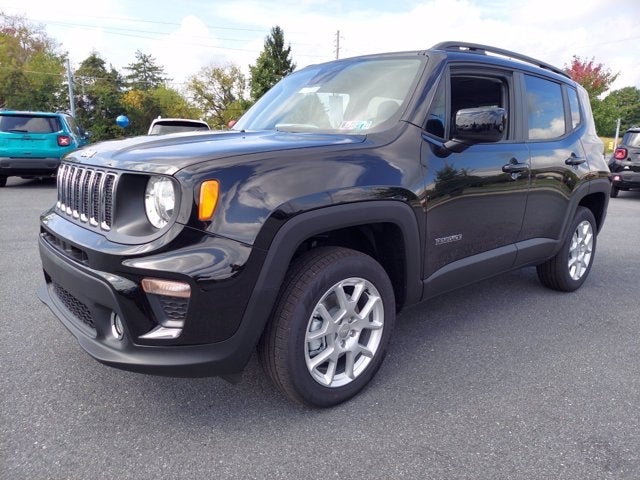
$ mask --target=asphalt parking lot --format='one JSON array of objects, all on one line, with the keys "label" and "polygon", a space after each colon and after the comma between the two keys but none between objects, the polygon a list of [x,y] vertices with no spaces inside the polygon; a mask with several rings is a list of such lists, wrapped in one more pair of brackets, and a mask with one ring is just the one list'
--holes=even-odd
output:
[{"label": "asphalt parking lot", "polygon": [[108,368],[90,359],[35,295],[42,278],[37,250],[38,215],[55,201],[55,183],[10,178],[6,188],[0,189],[0,479],[296,479],[357,478],[386,479],[640,479],[640,252],[640,192],[623,192],[611,201],[604,231],[599,236],[595,264],[584,287],[571,295],[543,289],[530,267],[440,297],[402,312],[388,356],[373,384],[353,400],[330,410],[311,410],[291,404],[268,383],[254,357],[238,386],[217,378],[181,379],[145,376]]}]

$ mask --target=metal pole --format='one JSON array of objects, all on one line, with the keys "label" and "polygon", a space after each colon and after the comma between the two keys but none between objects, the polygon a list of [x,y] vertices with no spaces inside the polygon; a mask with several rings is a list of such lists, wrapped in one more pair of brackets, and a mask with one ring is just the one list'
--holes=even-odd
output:
[{"label": "metal pole", "polygon": [[621,120],[619,117],[617,120],[616,132],[615,134],[614,147],[614,151],[618,146],[618,140],[621,122]]},{"label": "metal pole", "polygon": [[75,106],[73,86],[73,81],[71,72],[70,63],[68,57],[66,62],[67,68],[67,74],[68,84],[69,96],[70,110],[71,114],[75,119]]}]

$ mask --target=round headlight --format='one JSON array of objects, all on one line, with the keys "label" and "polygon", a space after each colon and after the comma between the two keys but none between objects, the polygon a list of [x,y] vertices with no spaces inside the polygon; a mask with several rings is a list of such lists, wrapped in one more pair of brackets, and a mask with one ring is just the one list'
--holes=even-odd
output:
[{"label": "round headlight", "polygon": [[174,184],[169,178],[160,176],[154,176],[149,179],[146,187],[145,196],[145,208],[148,219],[153,226],[159,229],[164,227],[169,221],[174,213],[175,201],[175,197]]}]

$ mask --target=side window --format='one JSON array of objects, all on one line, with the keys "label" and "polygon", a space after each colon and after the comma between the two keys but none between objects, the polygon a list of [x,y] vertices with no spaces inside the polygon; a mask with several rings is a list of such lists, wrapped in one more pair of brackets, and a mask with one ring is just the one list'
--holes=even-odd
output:
[{"label": "side window", "polygon": [[525,84],[527,92],[527,101],[528,139],[535,140],[553,139],[563,136],[566,130],[564,106],[561,87],[558,83],[553,82],[537,77],[525,75]]},{"label": "side window", "polygon": [[471,73],[452,73],[448,84],[449,88],[449,99],[447,105],[446,83],[444,79],[440,82],[428,114],[425,130],[430,133],[440,138],[450,138],[454,136],[454,130],[456,114],[459,110],[483,107],[500,107],[508,111],[508,82],[506,78],[497,76],[488,76]]},{"label": "side window", "polygon": [[572,129],[574,129],[582,123],[581,113],[580,110],[577,92],[574,88],[567,88],[569,103],[571,114]]},{"label": "side window", "polygon": [[78,127],[73,117],[67,116],[63,117],[65,118],[70,129],[75,135],[79,135],[79,132]]}]

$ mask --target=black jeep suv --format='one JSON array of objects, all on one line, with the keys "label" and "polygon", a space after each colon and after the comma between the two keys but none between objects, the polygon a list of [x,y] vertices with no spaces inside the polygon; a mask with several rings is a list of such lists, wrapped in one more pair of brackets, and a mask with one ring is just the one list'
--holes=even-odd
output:
[{"label": "black jeep suv", "polygon": [[536,265],[541,282],[556,290],[573,291],[586,280],[594,259],[597,235],[605,219],[610,189],[609,173],[595,129],[586,92],[557,68],[523,55],[486,46],[447,42],[425,51],[372,55],[307,67],[284,78],[238,121],[232,131],[133,138],[94,145],[68,155],[59,170],[57,203],[42,215],[39,246],[46,281],[38,294],[90,355],[101,362],[124,369],[161,375],[238,377],[255,347],[268,376],[288,397],[313,406],[331,406],[352,397],[370,381],[383,360],[398,311],[416,302],[520,267]]},{"label": "black jeep suv", "polygon": [[609,167],[612,173],[612,180],[611,197],[617,197],[620,190],[640,189],[640,127],[634,127],[627,130],[623,136],[620,144],[615,150],[609,162]]}]

